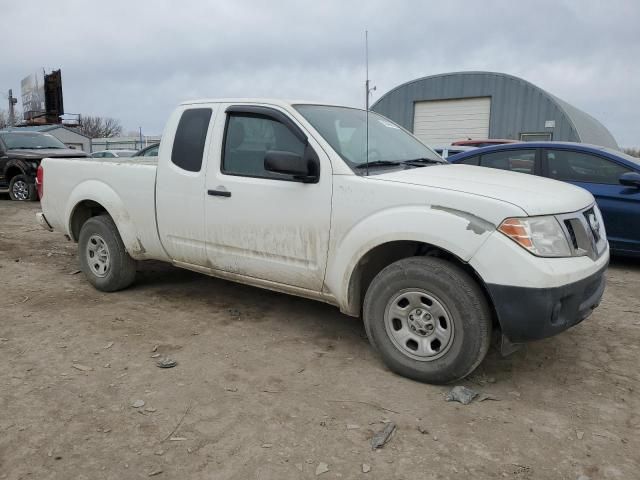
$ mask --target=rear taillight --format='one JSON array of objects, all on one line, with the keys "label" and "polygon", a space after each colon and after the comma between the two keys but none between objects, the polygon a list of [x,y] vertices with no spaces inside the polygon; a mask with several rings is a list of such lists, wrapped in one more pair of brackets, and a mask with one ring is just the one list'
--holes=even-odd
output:
[{"label": "rear taillight", "polygon": [[43,184],[44,174],[42,165],[39,165],[37,171],[36,180],[36,184],[38,196],[40,200],[43,198]]}]

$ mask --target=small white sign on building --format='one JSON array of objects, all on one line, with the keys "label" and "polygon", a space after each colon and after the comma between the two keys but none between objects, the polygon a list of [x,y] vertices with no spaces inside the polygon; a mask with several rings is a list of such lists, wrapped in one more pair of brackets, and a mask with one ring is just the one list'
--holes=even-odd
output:
[{"label": "small white sign on building", "polygon": [[545,123],[544,127],[547,128],[555,128],[556,124],[555,120],[546,120]]}]

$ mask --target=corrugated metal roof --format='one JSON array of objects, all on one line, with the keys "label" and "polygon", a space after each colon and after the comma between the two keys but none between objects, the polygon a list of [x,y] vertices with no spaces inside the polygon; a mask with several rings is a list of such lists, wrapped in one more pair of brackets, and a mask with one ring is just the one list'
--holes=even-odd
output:
[{"label": "corrugated metal roof", "polygon": [[[384,115],[413,132],[414,108],[416,102],[424,101],[481,97],[491,97],[491,106],[489,134],[493,138],[506,138],[519,140],[520,133],[539,133],[553,131],[553,140],[575,141],[596,144],[617,149],[619,148],[613,136],[599,121],[586,113],[525,80],[508,74],[493,72],[473,71],[469,72],[455,72],[429,76],[409,81],[391,90],[373,104],[372,110]],[[555,121],[555,127],[548,129],[544,124],[549,120]]]}]

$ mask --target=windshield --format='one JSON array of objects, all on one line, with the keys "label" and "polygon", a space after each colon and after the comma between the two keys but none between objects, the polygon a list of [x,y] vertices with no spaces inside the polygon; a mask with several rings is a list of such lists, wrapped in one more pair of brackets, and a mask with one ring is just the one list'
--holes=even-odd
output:
[{"label": "windshield", "polygon": [[[295,107],[323,137],[351,168],[358,168],[367,163],[366,111],[352,108],[314,105],[296,105]],[[393,122],[373,112],[369,112],[368,129],[368,163],[402,162],[411,160],[426,159],[441,163],[444,161],[432,150]]]},{"label": "windshield", "polygon": [[15,149],[63,149],[67,147],[62,142],[52,135],[34,132],[7,132],[3,133],[0,133],[0,137],[8,150]]}]

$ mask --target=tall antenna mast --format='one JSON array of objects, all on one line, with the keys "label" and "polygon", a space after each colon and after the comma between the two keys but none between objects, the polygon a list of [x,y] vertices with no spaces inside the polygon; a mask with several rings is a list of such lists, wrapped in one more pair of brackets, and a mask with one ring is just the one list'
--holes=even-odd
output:
[{"label": "tall antenna mast", "polygon": [[368,57],[368,32],[369,31],[365,30],[365,69],[366,73],[365,86],[365,108],[368,112],[369,108],[369,80]]},{"label": "tall antenna mast", "polygon": [[368,141],[369,127],[368,123],[369,117],[369,86],[368,63],[368,32],[369,31],[365,30],[365,68],[366,72],[365,87],[365,96],[366,134],[365,148],[366,162],[366,175],[369,176],[369,163],[368,159],[369,151]]},{"label": "tall antenna mast", "polygon": [[369,72],[368,49],[368,30],[365,30],[365,68],[366,72],[365,89],[366,131],[366,175],[369,175],[368,161],[369,151],[369,140],[369,104],[371,92],[376,90],[376,87],[370,87]]}]

